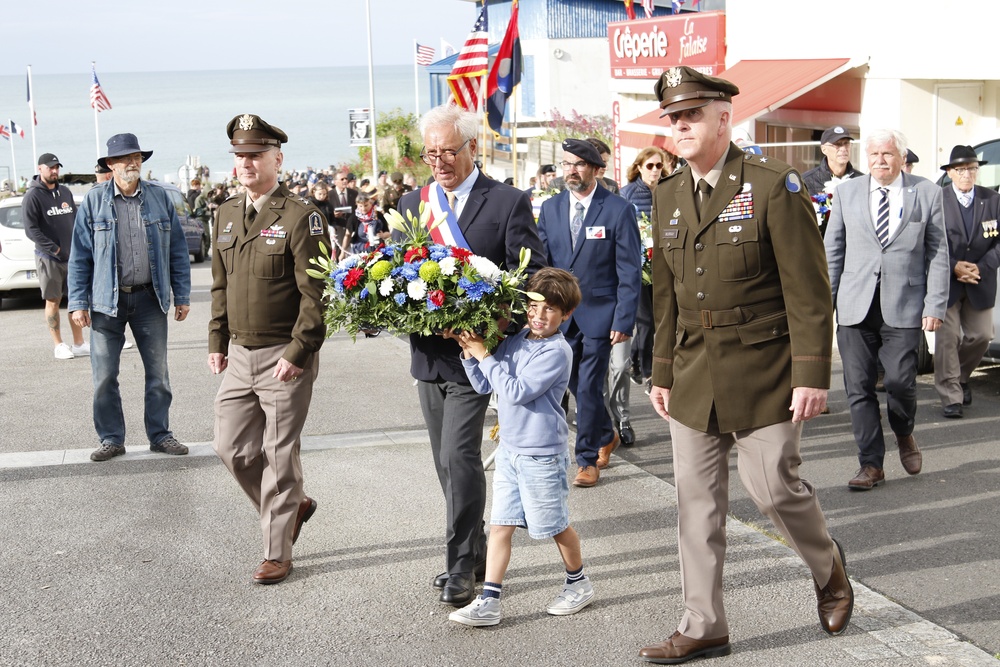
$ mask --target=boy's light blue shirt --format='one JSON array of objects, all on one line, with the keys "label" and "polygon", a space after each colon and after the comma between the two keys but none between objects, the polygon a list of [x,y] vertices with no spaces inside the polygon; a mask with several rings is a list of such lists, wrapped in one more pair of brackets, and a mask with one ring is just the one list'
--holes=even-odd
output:
[{"label": "boy's light blue shirt", "polygon": [[572,362],[572,350],[560,331],[548,338],[537,340],[528,340],[529,328],[503,340],[494,353],[480,362],[474,358],[462,360],[467,374],[475,390],[480,394],[496,393],[500,428],[500,444],[512,451],[533,456],[549,456],[559,453],[568,447],[568,426],[561,402],[570,378]]}]

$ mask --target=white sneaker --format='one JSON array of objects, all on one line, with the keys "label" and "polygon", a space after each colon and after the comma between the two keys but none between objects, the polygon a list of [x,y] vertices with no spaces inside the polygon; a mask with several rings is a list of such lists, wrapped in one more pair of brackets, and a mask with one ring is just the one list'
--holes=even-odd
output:
[{"label": "white sneaker", "polygon": [[70,346],[64,343],[60,343],[54,347],[54,355],[56,359],[63,360],[74,359],[74,354]]},{"label": "white sneaker", "polygon": [[71,348],[72,354],[76,357],[90,356],[90,347],[89,343],[85,341],[80,346],[74,345]]},{"label": "white sneaker", "polygon": [[123,345],[123,349],[128,349],[133,347],[134,345],[132,342],[126,339]]},{"label": "white sneaker", "polygon": [[499,624],[502,616],[501,605],[499,598],[486,598],[479,596],[468,605],[449,614],[449,620],[465,625],[476,627],[491,626]]},{"label": "white sneaker", "polygon": [[572,584],[565,584],[559,594],[547,607],[547,613],[558,616],[575,614],[591,603],[594,596],[594,590],[588,578],[584,577],[583,579]]}]

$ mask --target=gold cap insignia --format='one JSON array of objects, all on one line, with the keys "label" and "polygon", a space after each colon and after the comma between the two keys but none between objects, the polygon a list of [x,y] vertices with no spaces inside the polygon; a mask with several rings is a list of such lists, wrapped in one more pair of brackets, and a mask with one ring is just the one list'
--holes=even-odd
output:
[{"label": "gold cap insignia", "polygon": [[682,82],[682,73],[680,69],[676,67],[673,67],[668,69],[665,78],[665,82],[668,87],[676,87]]},{"label": "gold cap insignia", "polygon": [[240,129],[244,131],[250,131],[253,127],[253,116],[250,114],[245,114],[240,117],[239,124]]}]

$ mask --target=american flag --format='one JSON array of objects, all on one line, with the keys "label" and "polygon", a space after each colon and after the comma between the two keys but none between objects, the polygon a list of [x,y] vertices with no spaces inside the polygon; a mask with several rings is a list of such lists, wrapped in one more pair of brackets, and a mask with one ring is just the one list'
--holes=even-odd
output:
[{"label": "american flag", "polygon": [[22,138],[26,137],[23,129],[19,126],[12,120],[9,120],[10,131],[12,135],[16,134]]},{"label": "american flag", "polygon": [[644,10],[646,18],[651,18],[654,13],[654,0],[642,0],[642,6]]},{"label": "american flag", "polygon": [[96,75],[96,71],[92,65],[92,85],[90,89],[90,105],[99,112],[103,110],[110,110],[112,106],[108,98],[104,92]]},{"label": "american flag", "polygon": [[484,6],[470,34],[462,48],[450,74],[448,80],[456,104],[468,110],[478,110],[480,89],[484,82],[484,78],[488,71],[488,29],[487,8]]},{"label": "american flag", "polygon": [[435,53],[435,49],[431,46],[427,46],[416,43],[416,64],[423,66],[429,66],[433,61]]}]

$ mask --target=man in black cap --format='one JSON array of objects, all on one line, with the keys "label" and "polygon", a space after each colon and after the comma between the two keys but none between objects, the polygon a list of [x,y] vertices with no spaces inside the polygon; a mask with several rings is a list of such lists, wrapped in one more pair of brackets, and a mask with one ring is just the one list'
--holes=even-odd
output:
[{"label": "man in black cap", "polygon": [[89,356],[90,345],[84,341],[82,329],[70,318],[73,346],[67,345],[62,339],[59,316],[60,302],[67,293],[68,266],[76,208],[72,193],[67,187],[59,184],[59,171],[62,166],[57,157],[50,153],[43,153],[38,160],[38,172],[29,184],[22,201],[22,213],[25,234],[35,245],[35,260],[42,296],[45,301],[45,318],[54,346],[55,359],[71,359],[77,356]]},{"label": "man in black cap", "polygon": [[993,335],[992,315],[997,291],[997,270],[1000,265],[1000,232],[997,227],[1000,216],[1000,194],[989,188],[975,185],[980,165],[986,164],[971,147],[958,145],[952,149],[949,162],[941,167],[951,179],[951,184],[943,186],[943,208],[951,271],[948,308],[941,326],[935,336],[934,365],[935,386],[946,418],[959,418],[963,416],[963,406],[968,407],[973,402],[969,379],[985,353]]},{"label": "man in black cap", "polygon": [[836,126],[825,129],[822,134],[820,149],[823,157],[818,165],[801,176],[811,196],[823,192],[832,192],[841,181],[865,175],[856,170],[850,162],[850,149],[853,138],[847,130],[841,126]]},{"label": "man in black cap", "polygon": [[263,538],[264,558],[251,577],[256,584],[276,584],[286,579],[292,568],[292,547],[302,526],[314,514],[318,503],[304,494],[299,437],[308,412],[319,361],[319,350],[325,338],[322,301],[323,281],[306,274],[312,258],[321,256],[320,245],[331,246],[327,222],[313,204],[290,193],[278,180],[283,158],[280,146],[288,140],[285,133],[252,113],[234,117],[227,126],[238,178],[246,193],[226,200],[217,210],[212,267],[213,279],[208,364],[214,375],[227,371],[216,397],[215,451],[252,502],[258,514]]},{"label": "man in black cap", "polygon": [[655,326],[651,400],[657,413],[670,424],[678,508],[678,540],[685,612],[675,632],[668,640],[642,649],[639,656],[650,662],[679,663],[694,658],[727,655],[731,650],[723,597],[730,452],[737,448],[741,480],[758,509],[769,518],[812,572],[822,629],[836,635],[847,629],[854,598],[839,545],[831,539],[813,487],[799,476],[801,425],[824,409],[832,370],[832,306],[821,241],[810,200],[799,175],[786,164],[765,155],[745,154],[732,140],[732,97],[740,92],[733,83],[684,66],[665,70],[654,88],[670,121],[673,141],[687,165],[659,182],[653,200],[653,302]]},{"label": "man in black cap", "polygon": [[99,159],[98,164],[113,171],[113,179],[89,190],[76,215],[69,266],[69,313],[78,326],[91,328],[91,357],[94,385],[93,416],[101,446],[90,455],[92,461],[105,461],[125,453],[125,425],[118,379],[126,326],[131,330],[145,370],[145,427],[151,451],[174,455],[186,455],[189,448],[177,441],[169,427],[169,410],[172,399],[167,362],[168,311],[173,294],[175,322],[186,320],[190,307],[190,260],[184,232],[167,191],[158,184],[140,179],[140,165],[152,156],[152,151],[142,151],[135,135],[126,133],[112,136],[107,143],[108,155]]},{"label": "man in black cap", "polygon": [[634,207],[622,198],[597,185],[598,171],[606,166],[597,148],[587,140],[567,139],[563,142],[562,166],[566,189],[543,203],[538,217],[538,232],[546,249],[548,265],[572,272],[580,283],[582,300],[562,329],[573,351],[573,368],[569,388],[576,400],[577,433],[575,451],[578,469],[573,485],[591,488],[598,483],[599,470],[608,466],[611,454],[619,445],[619,438],[604,402],[603,394],[612,347],[629,340],[633,331],[641,283],[641,245]]}]

